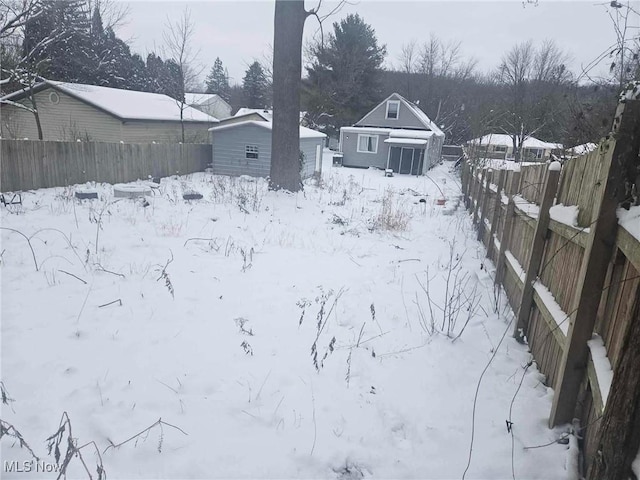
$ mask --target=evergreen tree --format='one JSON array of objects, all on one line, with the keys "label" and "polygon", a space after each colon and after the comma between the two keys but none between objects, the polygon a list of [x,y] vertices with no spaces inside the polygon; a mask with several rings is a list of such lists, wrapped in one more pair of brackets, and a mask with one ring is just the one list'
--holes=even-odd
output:
[{"label": "evergreen tree", "polygon": [[40,74],[48,78],[55,80],[83,83],[91,83],[94,77],[94,71],[92,61],[91,21],[85,3],[81,0],[61,0],[43,2],[44,13],[29,20],[25,25],[23,47],[23,55],[29,55],[31,64],[39,66]]},{"label": "evergreen tree", "polygon": [[249,108],[267,108],[267,83],[264,72],[259,62],[254,61],[246,72],[243,81],[243,88],[246,105]]},{"label": "evergreen tree", "polygon": [[311,66],[307,67],[308,75],[306,96],[307,96],[310,116],[315,123],[323,125],[328,133],[334,133],[342,126],[353,124],[380,101],[380,74],[387,47],[378,44],[374,29],[370,26],[358,15],[349,14],[345,19],[333,24],[333,30],[328,37],[327,45],[316,44],[311,47],[313,61]]},{"label": "evergreen tree", "polygon": [[206,79],[206,93],[217,94],[226,101],[228,102],[230,98],[230,87],[228,79],[228,72],[223,66],[222,61],[217,57],[211,70]]}]

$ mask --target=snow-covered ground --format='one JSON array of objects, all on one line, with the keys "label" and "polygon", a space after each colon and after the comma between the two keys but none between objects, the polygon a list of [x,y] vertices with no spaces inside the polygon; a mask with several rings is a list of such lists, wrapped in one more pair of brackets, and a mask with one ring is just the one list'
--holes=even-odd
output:
[{"label": "snow-covered ground", "polygon": [[[2,281],[2,389],[7,398],[0,418],[15,427],[42,462],[55,462],[56,439],[63,462],[70,423],[74,440],[94,479],[98,449],[108,478],[461,478],[467,465],[473,433],[472,457],[466,478],[574,479],[575,442],[530,449],[562,437],[564,430],[546,428],[552,395],[524,347],[511,338],[511,314],[502,295],[494,294],[492,268],[459,200],[459,182],[447,165],[436,167],[427,177],[385,176],[379,171],[332,167],[326,152],[322,186],[309,181],[303,193],[268,192],[264,180],[218,177],[205,173],[166,179],[147,201],[114,198],[111,185],[93,185],[101,198],[79,202],[72,195],[84,185],[23,193],[23,206],[2,207],[1,265]],[[3,478],[56,478],[38,473],[28,451],[7,434],[2,440]],[[88,478],[79,457],[70,458],[69,478]],[[201,201],[184,202],[181,194],[191,189],[205,195]],[[57,431],[64,411],[69,417],[64,432],[46,442]],[[495,354],[476,395],[478,379]]]}]

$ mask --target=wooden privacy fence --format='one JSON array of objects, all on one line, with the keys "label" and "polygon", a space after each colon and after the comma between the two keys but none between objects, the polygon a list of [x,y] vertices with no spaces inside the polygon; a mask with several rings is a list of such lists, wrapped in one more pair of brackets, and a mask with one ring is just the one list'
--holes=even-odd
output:
[{"label": "wooden privacy fence", "polygon": [[636,217],[618,226],[617,211],[638,201],[640,177],[640,100],[628,100],[619,104],[612,132],[594,152],[567,161],[561,169],[559,163],[523,166],[514,170],[490,169],[487,161],[470,161],[463,166],[462,183],[465,202],[478,229],[478,237],[487,247],[487,256],[496,264],[496,285],[502,286],[515,313],[514,336],[526,341],[539,369],[546,377],[547,385],[554,388],[554,398],[549,420],[550,427],[579,419],[578,435],[584,455],[583,467],[590,480],[631,478],[631,464],[640,449],[640,245],[637,235],[640,230],[640,206]]},{"label": "wooden privacy fence", "polygon": [[2,139],[0,143],[0,190],[4,192],[72,185],[91,181],[111,183],[128,182],[153,176],[160,177],[177,174],[187,174],[203,170],[211,161],[211,144],[144,144],[8,140]]}]

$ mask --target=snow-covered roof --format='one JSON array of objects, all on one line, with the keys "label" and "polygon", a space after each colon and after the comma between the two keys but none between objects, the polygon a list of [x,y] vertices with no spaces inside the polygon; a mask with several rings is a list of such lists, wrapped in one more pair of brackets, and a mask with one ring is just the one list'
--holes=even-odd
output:
[{"label": "snow-covered roof", "polygon": [[428,140],[424,139],[406,138],[393,138],[384,139],[384,143],[395,145],[424,145],[428,144]]},{"label": "snow-covered roof", "polygon": [[[167,95],[82,84],[46,80],[35,87],[39,90],[51,87],[123,120],[181,121],[180,103]],[[187,122],[196,122],[217,123],[218,119],[187,105],[184,105],[183,114],[183,120]],[[22,90],[6,96],[0,100],[9,100],[26,95]]]},{"label": "snow-covered roof", "polygon": [[205,104],[212,101],[215,101],[227,103],[224,99],[217,94],[195,93],[185,93],[185,102],[190,105],[200,105]]},{"label": "snow-covered roof", "polygon": [[272,120],[273,115],[273,111],[269,109],[255,109],[242,107],[238,110],[234,116],[234,117],[239,116],[241,116],[253,113],[258,113],[269,120]]},{"label": "snow-covered roof", "polygon": [[[253,113],[257,113],[261,115],[270,121],[273,119],[273,109],[255,109],[243,107],[238,110],[234,116],[235,117],[246,115]],[[307,112],[301,111],[299,117],[301,122]]]},{"label": "snow-covered roof", "polygon": [[433,131],[418,130],[410,129],[396,129],[385,127],[342,127],[340,131],[347,133],[372,133],[385,134],[392,138],[419,139],[428,139],[436,134],[437,137],[437,133]]},{"label": "snow-covered roof", "polygon": [[413,130],[405,129],[394,129],[389,132],[389,138],[399,138],[422,139],[428,139],[433,136],[438,134],[436,132],[432,131]]},{"label": "snow-covered roof", "polygon": [[[483,145],[506,146],[509,147],[513,146],[513,140],[511,136],[506,134],[488,134],[481,137],[470,140],[468,144]],[[562,144],[557,143],[545,142],[531,136],[525,138],[522,147],[527,148],[554,149],[561,149],[563,148]]]},{"label": "snow-covered roof", "polygon": [[599,146],[595,143],[590,143],[592,142],[588,143],[587,143],[580,145],[575,146],[568,149],[570,153],[577,155],[582,155],[590,152],[596,149]]},{"label": "snow-covered roof", "polygon": [[[240,122],[231,123],[210,128],[209,131],[216,132],[241,126],[251,125],[261,127],[270,130],[273,128],[273,123],[270,121],[260,121],[248,120]],[[326,137],[326,134],[306,127],[300,126],[299,129],[300,134],[300,138],[322,138]]]}]

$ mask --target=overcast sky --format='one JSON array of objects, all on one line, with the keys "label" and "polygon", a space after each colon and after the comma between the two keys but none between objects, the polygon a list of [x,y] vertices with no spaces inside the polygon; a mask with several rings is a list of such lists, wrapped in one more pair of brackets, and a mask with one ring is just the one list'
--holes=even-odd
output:
[{"label": "overcast sky", "polygon": [[[502,55],[517,43],[531,39],[538,43],[546,39],[553,39],[560,47],[571,55],[570,69],[576,73],[613,45],[616,39],[611,20],[607,13],[608,2],[573,0],[558,1],[540,0],[538,6],[526,5],[517,0],[491,1],[397,1],[361,0],[345,6],[327,24],[326,29],[331,29],[330,24],[351,13],[357,13],[374,28],[379,42],[387,46],[386,66],[399,65],[398,58],[403,45],[414,39],[420,44],[428,39],[432,33],[444,41],[460,41],[464,57],[477,59],[479,71],[486,72],[498,66]],[[163,28],[168,18],[176,22],[187,5],[190,10],[195,29],[194,47],[199,50],[198,61],[204,68],[203,77],[208,73],[217,55],[228,69],[232,83],[240,83],[249,64],[255,59],[261,60],[273,44],[273,0],[249,1],[140,1],[124,2],[129,8],[127,23],[116,30],[119,36],[130,43],[132,51],[144,55],[151,51],[161,52]],[[310,39],[317,30],[317,22],[310,17],[305,27],[305,38]],[[605,74],[610,61],[604,60],[593,74]],[[324,0],[321,12],[329,12],[337,3]],[[307,8],[315,6],[318,2],[306,0]],[[634,17],[633,24],[638,26],[638,18]]]}]

